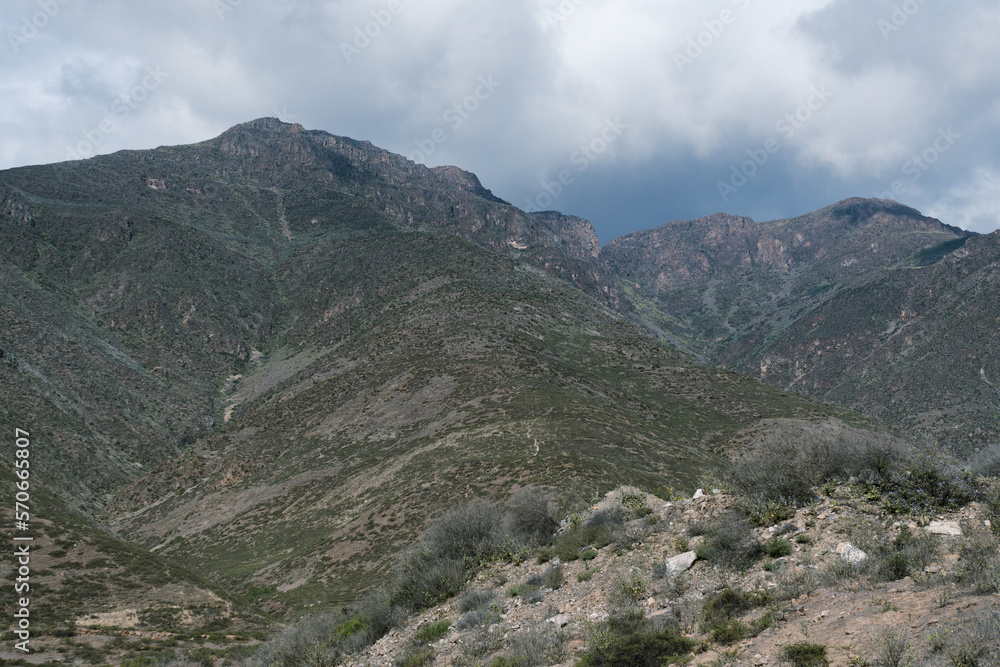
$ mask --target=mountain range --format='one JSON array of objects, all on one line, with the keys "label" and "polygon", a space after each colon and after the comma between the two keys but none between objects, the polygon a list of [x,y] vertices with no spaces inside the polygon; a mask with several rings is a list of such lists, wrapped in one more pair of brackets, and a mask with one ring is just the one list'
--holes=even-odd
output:
[{"label": "mountain range", "polygon": [[[727,468],[727,455],[774,419],[838,420],[866,428],[890,428],[965,452],[996,439],[1000,422],[1000,365],[989,353],[997,336],[1000,236],[967,233],[891,201],[852,199],[798,218],[763,223],[722,214],[626,235],[602,248],[590,222],[555,212],[527,213],[495,196],[472,174],[453,167],[428,168],[366,143],[265,118],[235,127],[207,142],[0,171],[0,422],[33,432],[33,483],[43,499],[38,547],[49,597],[72,593],[63,577],[97,577],[104,587],[73,597],[76,612],[51,621],[82,623],[126,610],[140,627],[196,601],[206,612],[185,621],[194,627],[260,628],[271,618],[350,600],[385,573],[389,556],[409,544],[428,518],[461,499],[503,495],[528,484],[548,486],[567,508],[618,484],[691,490]],[[3,450],[3,476],[11,478],[12,453]],[[163,598],[164,581],[180,592]]]}]

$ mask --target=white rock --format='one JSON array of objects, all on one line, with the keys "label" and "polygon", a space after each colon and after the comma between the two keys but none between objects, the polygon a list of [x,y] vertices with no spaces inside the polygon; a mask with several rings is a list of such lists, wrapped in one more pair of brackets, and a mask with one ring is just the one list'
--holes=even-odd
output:
[{"label": "white rock", "polygon": [[932,521],[927,527],[927,531],[932,534],[943,535],[957,537],[962,535],[962,530],[958,523],[954,521]]},{"label": "white rock", "polygon": [[697,559],[697,554],[693,551],[689,551],[666,559],[665,564],[669,576],[673,577],[691,568],[691,567]]},{"label": "white rock", "polygon": [[837,548],[837,553],[847,562],[852,565],[859,565],[863,563],[867,560],[868,556],[864,551],[849,543],[840,543]]},{"label": "white rock", "polygon": [[703,489],[699,488],[700,489],[697,489],[692,499],[696,500],[700,499],[706,496]]},{"label": "white rock", "polygon": [[564,614],[559,614],[548,619],[547,618],[547,622],[552,623],[558,627],[565,627],[571,620],[571,616]]}]

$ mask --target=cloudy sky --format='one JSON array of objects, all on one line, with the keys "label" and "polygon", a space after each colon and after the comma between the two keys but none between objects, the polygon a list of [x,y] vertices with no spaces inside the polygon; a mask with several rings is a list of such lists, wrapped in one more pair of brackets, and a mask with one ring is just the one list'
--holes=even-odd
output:
[{"label": "cloudy sky", "polygon": [[854,195],[891,197],[955,225],[988,233],[1000,225],[1000,6],[992,0],[359,0],[4,0],[0,9],[0,168],[77,159],[97,153],[206,140],[239,123],[266,115],[374,143],[429,165],[454,164],[476,173],[496,194],[525,209],[556,209],[591,219],[604,244],[621,233],[721,211],[767,220],[797,215]]}]

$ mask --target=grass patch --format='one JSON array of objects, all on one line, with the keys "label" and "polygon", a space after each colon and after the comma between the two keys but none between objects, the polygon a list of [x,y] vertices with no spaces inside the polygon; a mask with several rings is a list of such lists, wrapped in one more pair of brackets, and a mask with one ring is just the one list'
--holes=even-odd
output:
[{"label": "grass patch", "polygon": [[421,642],[431,643],[437,641],[446,635],[452,624],[451,620],[443,619],[432,623],[421,626],[415,634],[414,639]]}]

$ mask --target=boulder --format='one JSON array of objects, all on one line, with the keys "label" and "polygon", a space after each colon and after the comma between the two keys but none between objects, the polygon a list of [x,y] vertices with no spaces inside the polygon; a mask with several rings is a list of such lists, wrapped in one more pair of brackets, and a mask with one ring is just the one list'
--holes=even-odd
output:
[{"label": "boulder", "polygon": [[684,553],[676,555],[670,558],[666,559],[665,563],[668,575],[672,577],[677,575],[691,568],[694,563],[697,559],[697,554],[693,551],[689,551]]},{"label": "boulder", "polygon": [[855,546],[849,543],[841,543],[838,546],[836,551],[845,561],[852,565],[859,565],[865,562],[868,557],[867,553]]},{"label": "boulder", "polygon": [[962,536],[962,530],[959,524],[954,521],[933,521],[927,526],[926,530],[930,533],[933,534],[957,537]]},{"label": "boulder", "polygon": [[571,620],[571,616],[564,614],[559,614],[548,619],[546,621],[553,624],[557,627],[565,627]]}]

